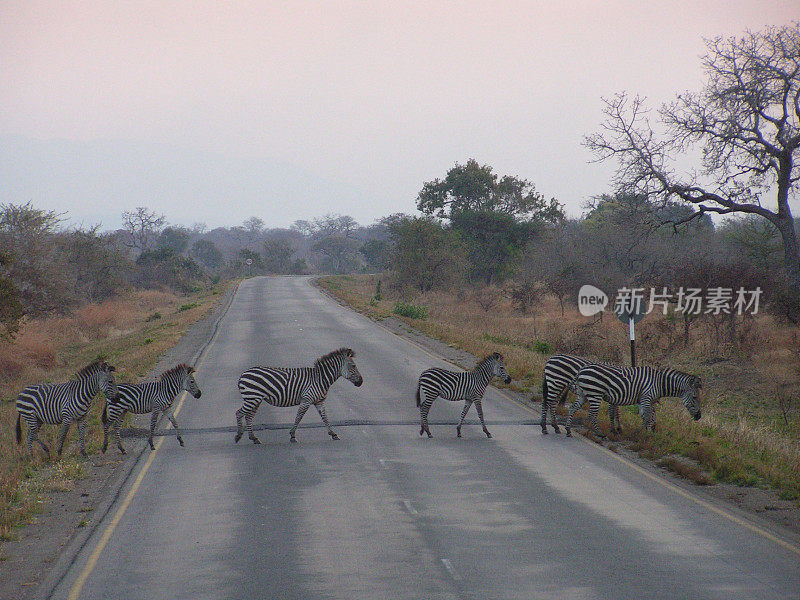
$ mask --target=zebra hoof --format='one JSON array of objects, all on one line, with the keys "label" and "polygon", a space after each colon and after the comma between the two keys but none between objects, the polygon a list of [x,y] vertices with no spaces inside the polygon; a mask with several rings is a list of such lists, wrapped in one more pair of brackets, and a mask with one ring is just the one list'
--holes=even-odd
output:
[{"label": "zebra hoof", "polygon": [[565,436],[568,437],[572,437],[571,432],[568,428],[566,431],[566,432]]},{"label": "zebra hoof", "polygon": [[237,443],[241,440],[243,433],[243,432],[241,433],[237,433],[237,435],[235,437],[235,443]]},{"label": "zebra hoof", "polygon": [[554,425],[553,426],[554,431],[556,434],[560,434],[561,432],[561,431],[558,426]]},{"label": "zebra hoof", "polygon": [[433,437],[431,433],[429,432],[428,431],[427,436],[429,439]]},{"label": "zebra hoof", "polygon": [[295,437],[291,437],[290,440],[291,443],[297,443],[297,439]]},{"label": "zebra hoof", "polygon": [[329,434],[331,435],[332,440],[340,440],[339,436],[337,434],[333,433]]},{"label": "zebra hoof", "polygon": [[549,433],[547,429],[546,428],[542,428],[542,435],[548,435]]},{"label": "zebra hoof", "polygon": [[181,447],[184,447],[184,441],[180,438],[178,438],[178,441]]},{"label": "zebra hoof", "polygon": [[258,445],[262,444],[261,443],[261,442],[258,438],[254,437],[250,438],[253,443],[253,444]]},{"label": "zebra hoof", "polygon": [[425,433],[424,428],[421,428],[419,432],[420,437],[421,436]]},{"label": "zebra hoof", "polygon": [[460,428],[458,431],[457,429],[457,438],[461,438],[462,436]]},{"label": "zebra hoof", "polygon": [[492,434],[490,432],[486,431],[485,432],[485,433],[487,437],[487,438],[491,439],[492,438]]},{"label": "zebra hoof", "polygon": [[124,448],[120,447],[119,450],[122,455],[124,455],[126,454],[126,450]]}]

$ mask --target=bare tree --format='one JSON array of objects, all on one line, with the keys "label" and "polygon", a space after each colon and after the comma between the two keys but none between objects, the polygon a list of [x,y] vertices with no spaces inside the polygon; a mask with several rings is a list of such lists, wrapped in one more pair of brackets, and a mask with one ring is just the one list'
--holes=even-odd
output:
[{"label": "bare tree", "polygon": [[138,207],[131,211],[124,211],[122,215],[123,226],[127,234],[126,236],[125,245],[130,248],[138,250],[141,253],[151,248],[155,241],[159,232],[166,222],[164,215],[159,215],[145,207]]},{"label": "bare tree", "polygon": [[[585,138],[585,144],[603,160],[614,157],[619,161],[614,183],[620,190],[644,195],[663,204],[675,199],[695,207],[693,213],[672,223],[685,222],[707,213],[749,213],[765,218],[779,230],[783,244],[789,316],[794,322],[800,320],[800,247],[789,202],[796,197],[796,185],[800,177],[797,154],[800,143],[800,22],[787,26],[769,28],[761,32],[747,32],[739,38],[705,40],[708,50],[703,60],[707,81],[702,92],[680,94],[674,102],[662,106],[659,115],[666,132],[660,136],[653,132],[643,99],[622,93],[606,101],[604,131]],[[688,152],[698,146],[702,149],[702,172],[677,173],[671,162],[675,155]],[[774,204],[765,200],[773,196]]]}]

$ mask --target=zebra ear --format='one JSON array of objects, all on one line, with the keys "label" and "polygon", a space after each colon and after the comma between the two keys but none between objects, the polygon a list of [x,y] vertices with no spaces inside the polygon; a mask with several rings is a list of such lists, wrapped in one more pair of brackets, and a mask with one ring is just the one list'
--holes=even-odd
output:
[{"label": "zebra ear", "polygon": [[190,373],[191,374],[196,372],[195,368],[191,366],[189,366],[188,369],[188,373]]},{"label": "zebra ear", "polygon": [[114,366],[112,365],[107,365],[108,371],[111,372],[115,371],[116,370]]}]

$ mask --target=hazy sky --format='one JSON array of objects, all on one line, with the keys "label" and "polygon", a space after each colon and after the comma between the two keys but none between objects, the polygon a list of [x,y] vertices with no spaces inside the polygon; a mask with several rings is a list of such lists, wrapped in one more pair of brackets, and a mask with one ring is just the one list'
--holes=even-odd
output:
[{"label": "hazy sky", "polygon": [[0,202],[33,202],[36,206],[68,212],[77,221],[117,227],[121,210],[145,204],[177,223],[205,222],[210,226],[237,224],[255,214],[274,227],[329,212],[348,213],[364,224],[392,212],[414,212],[416,195],[424,181],[443,176],[449,168],[472,157],[498,171],[530,179],[545,196],[555,196],[575,215],[588,197],[607,191],[612,165],[588,164],[592,156],[580,145],[583,136],[596,130],[601,120],[601,97],[624,89],[647,96],[656,104],[701,83],[702,38],[785,24],[800,17],[800,1],[628,2],[277,2],[25,2],[0,2]]}]

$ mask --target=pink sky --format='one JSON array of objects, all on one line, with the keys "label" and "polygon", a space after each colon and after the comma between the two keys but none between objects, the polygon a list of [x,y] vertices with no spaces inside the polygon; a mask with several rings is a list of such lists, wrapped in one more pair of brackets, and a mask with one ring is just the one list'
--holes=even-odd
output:
[{"label": "pink sky", "polygon": [[[265,194],[258,203],[238,201],[234,190],[224,207],[211,204],[197,208],[194,220],[231,226],[256,213],[275,226],[327,212],[347,212],[363,223],[395,211],[413,212],[415,196],[424,181],[441,176],[455,163],[473,157],[498,171],[528,178],[547,196],[556,196],[575,215],[588,197],[607,191],[611,165],[586,164],[592,158],[580,143],[583,136],[599,128],[602,96],[623,90],[639,93],[658,103],[685,89],[697,89],[702,81],[698,57],[703,51],[702,38],[788,23],[800,17],[799,2],[738,1],[726,2],[330,2],[199,3],[195,2],[47,3],[25,1],[0,3],[0,135],[46,140],[121,140],[169,146],[231,158],[273,159],[358,190],[346,206],[318,194],[286,200]],[[172,193],[154,199],[117,197],[107,215],[145,202],[178,222],[188,193],[177,185]],[[84,215],[79,204],[50,190],[44,197],[0,198],[1,202],[33,200],[36,205]],[[46,171],[23,174],[31,179],[47,177]]]}]

